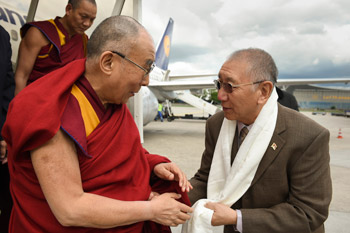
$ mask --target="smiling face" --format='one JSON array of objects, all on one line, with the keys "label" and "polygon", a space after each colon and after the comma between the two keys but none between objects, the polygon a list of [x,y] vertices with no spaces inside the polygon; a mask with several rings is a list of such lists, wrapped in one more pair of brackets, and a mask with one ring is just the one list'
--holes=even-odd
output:
[{"label": "smiling face", "polygon": [[72,6],[73,5],[69,4],[68,4],[66,8],[66,16],[65,14],[68,29],[67,29],[69,34],[71,35],[78,34],[83,34],[86,30],[90,28],[93,22],[96,17],[96,14],[97,10],[96,5],[88,1],[82,0],[74,10]]},{"label": "smiling face", "polygon": [[[218,92],[218,97],[221,102],[225,117],[230,120],[237,120],[247,125],[249,125],[253,123],[258,115],[262,107],[259,103],[259,99],[261,95],[260,89],[256,86],[261,84],[254,84],[250,85],[241,86],[236,88],[230,93],[225,92],[222,87]],[[237,60],[229,60],[224,63],[221,68],[219,74],[219,78],[220,82],[226,83],[230,83],[233,85],[237,85],[241,84],[250,83],[254,81],[251,77],[248,76],[247,71],[249,68],[249,64],[244,61],[236,59]]]}]

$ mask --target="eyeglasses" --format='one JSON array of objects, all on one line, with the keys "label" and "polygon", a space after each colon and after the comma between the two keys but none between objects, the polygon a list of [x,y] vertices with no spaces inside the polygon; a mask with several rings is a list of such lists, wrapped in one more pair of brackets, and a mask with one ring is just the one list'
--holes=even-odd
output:
[{"label": "eyeglasses", "polygon": [[229,83],[224,83],[218,80],[214,80],[214,83],[217,90],[220,90],[222,86],[224,90],[227,93],[232,93],[234,90],[235,89],[242,86],[252,85],[264,82],[267,80],[262,80],[249,83],[233,85]]},{"label": "eyeglasses", "polygon": [[145,73],[143,77],[145,77],[153,70],[155,66],[154,62],[151,63],[153,64],[151,64],[149,69],[145,69],[145,68],[139,65],[127,57],[123,54],[119,52],[115,51],[109,51],[111,52],[118,55],[122,58],[130,62],[136,66],[144,71]]}]

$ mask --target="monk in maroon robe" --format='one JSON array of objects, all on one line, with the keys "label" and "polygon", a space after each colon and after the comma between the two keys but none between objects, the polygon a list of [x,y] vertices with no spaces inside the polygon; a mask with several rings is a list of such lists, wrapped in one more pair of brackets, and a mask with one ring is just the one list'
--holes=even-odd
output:
[{"label": "monk in maroon robe", "polygon": [[24,38],[28,30],[32,27],[39,29],[44,36],[49,40],[49,44],[42,47],[38,54],[36,59],[31,73],[27,82],[28,85],[48,73],[63,66],[72,61],[86,57],[86,47],[88,38],[86,34],[76,34],[70,37],[67,31],[64,27],[60,21],[61,17],[57,17],[54,19],[43,21],[27,23],[21,29],[21,37]]},{"label": "monk in maroon robe", "polygon": [[[125,104],[129,97],[140,90],[141,86],[148,85],[150,72],[155,55],[153,41],[145,29],[132,18],[123,16],[115,16],[107,19],[97,27],[88,43],[88,59],[77,60],[57,70],[38,80],[19,93],[10,105],[9,114],[2,133],[8,145],[8,157],[11,180],[10,186],[14,204],[10,222],[10,232],[136,232],[171,232],[169,227],[184,223],[192,210],[186,193],[191,187],[184,173],[174,164],[164,157],[148,153],[141,145],[137,128]],[[115,51],[125,55],[120,57]]]},{"label": "monk in maroon robe", "polygon": [[15,94],[19,93],[24,87],[52,71],[61,67],[74,60],[86,57],[86,46],[88,38],[84,32],[91,26],[96,16],[96,4],[94,0],[75,0],[69,1],[66,7],[66,14],[62,17],[57,17],[53,19],[43,21],[27,23],[21,29],[21,34],[22,40],[19,49],[19,58],[15,75],[16,87]]}]

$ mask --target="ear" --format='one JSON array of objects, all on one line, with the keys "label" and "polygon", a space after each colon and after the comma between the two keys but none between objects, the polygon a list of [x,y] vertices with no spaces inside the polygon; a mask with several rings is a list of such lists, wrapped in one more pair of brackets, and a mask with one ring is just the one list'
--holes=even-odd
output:
[{"label": "ear", "polygon": [[116,63],[114,61],[112,52],[106,51],[100,55],[99,66],[100,66],[100,70],[108,76],[109,76],[112,74],[114,67],[115,69]]},{"label": "ear", "polygon": [[274,87],[273,83],[269,81],[264,81],[266,82],[261,83],[259,88],[260,90],[260,97],[258,99],[258,103],[261,104],[265,104],[268,100],[271,94]]},{"label": "ear", "polygon": [[66,10],[66,15],[69,15],[70,13],[73,9],[72,5],[69,3],[66,5],[65,12]]}]

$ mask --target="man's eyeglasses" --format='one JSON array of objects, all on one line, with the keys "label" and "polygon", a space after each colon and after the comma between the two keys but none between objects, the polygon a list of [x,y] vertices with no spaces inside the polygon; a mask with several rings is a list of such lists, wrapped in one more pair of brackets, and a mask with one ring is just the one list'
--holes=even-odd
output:
[{"label": "man's eyeglasses", "polygon": [[145,69],[145,68],[139,65],[127,57],[123,54],[119,52],[115,51],[110,51],[113,53],[118,55],[122,58],[130,62],[136,66],[144,71],[145,73],[143,77],[145,77],[153,70],[155,66],[154,62],[151,63],[153,64],[151,64],[149,69]]},{"label": "man's eyeglasses", "polygon": [[214,83],[217,90],[220,90],[221,88],[222,87],[226,93],[232,93],[234,90],[235,89],[242,86],[252,85],[264,82],[267,80],[262,80],[249,83],[233,85],[229,83],[225,83],[218,80],[214,80]]}]

